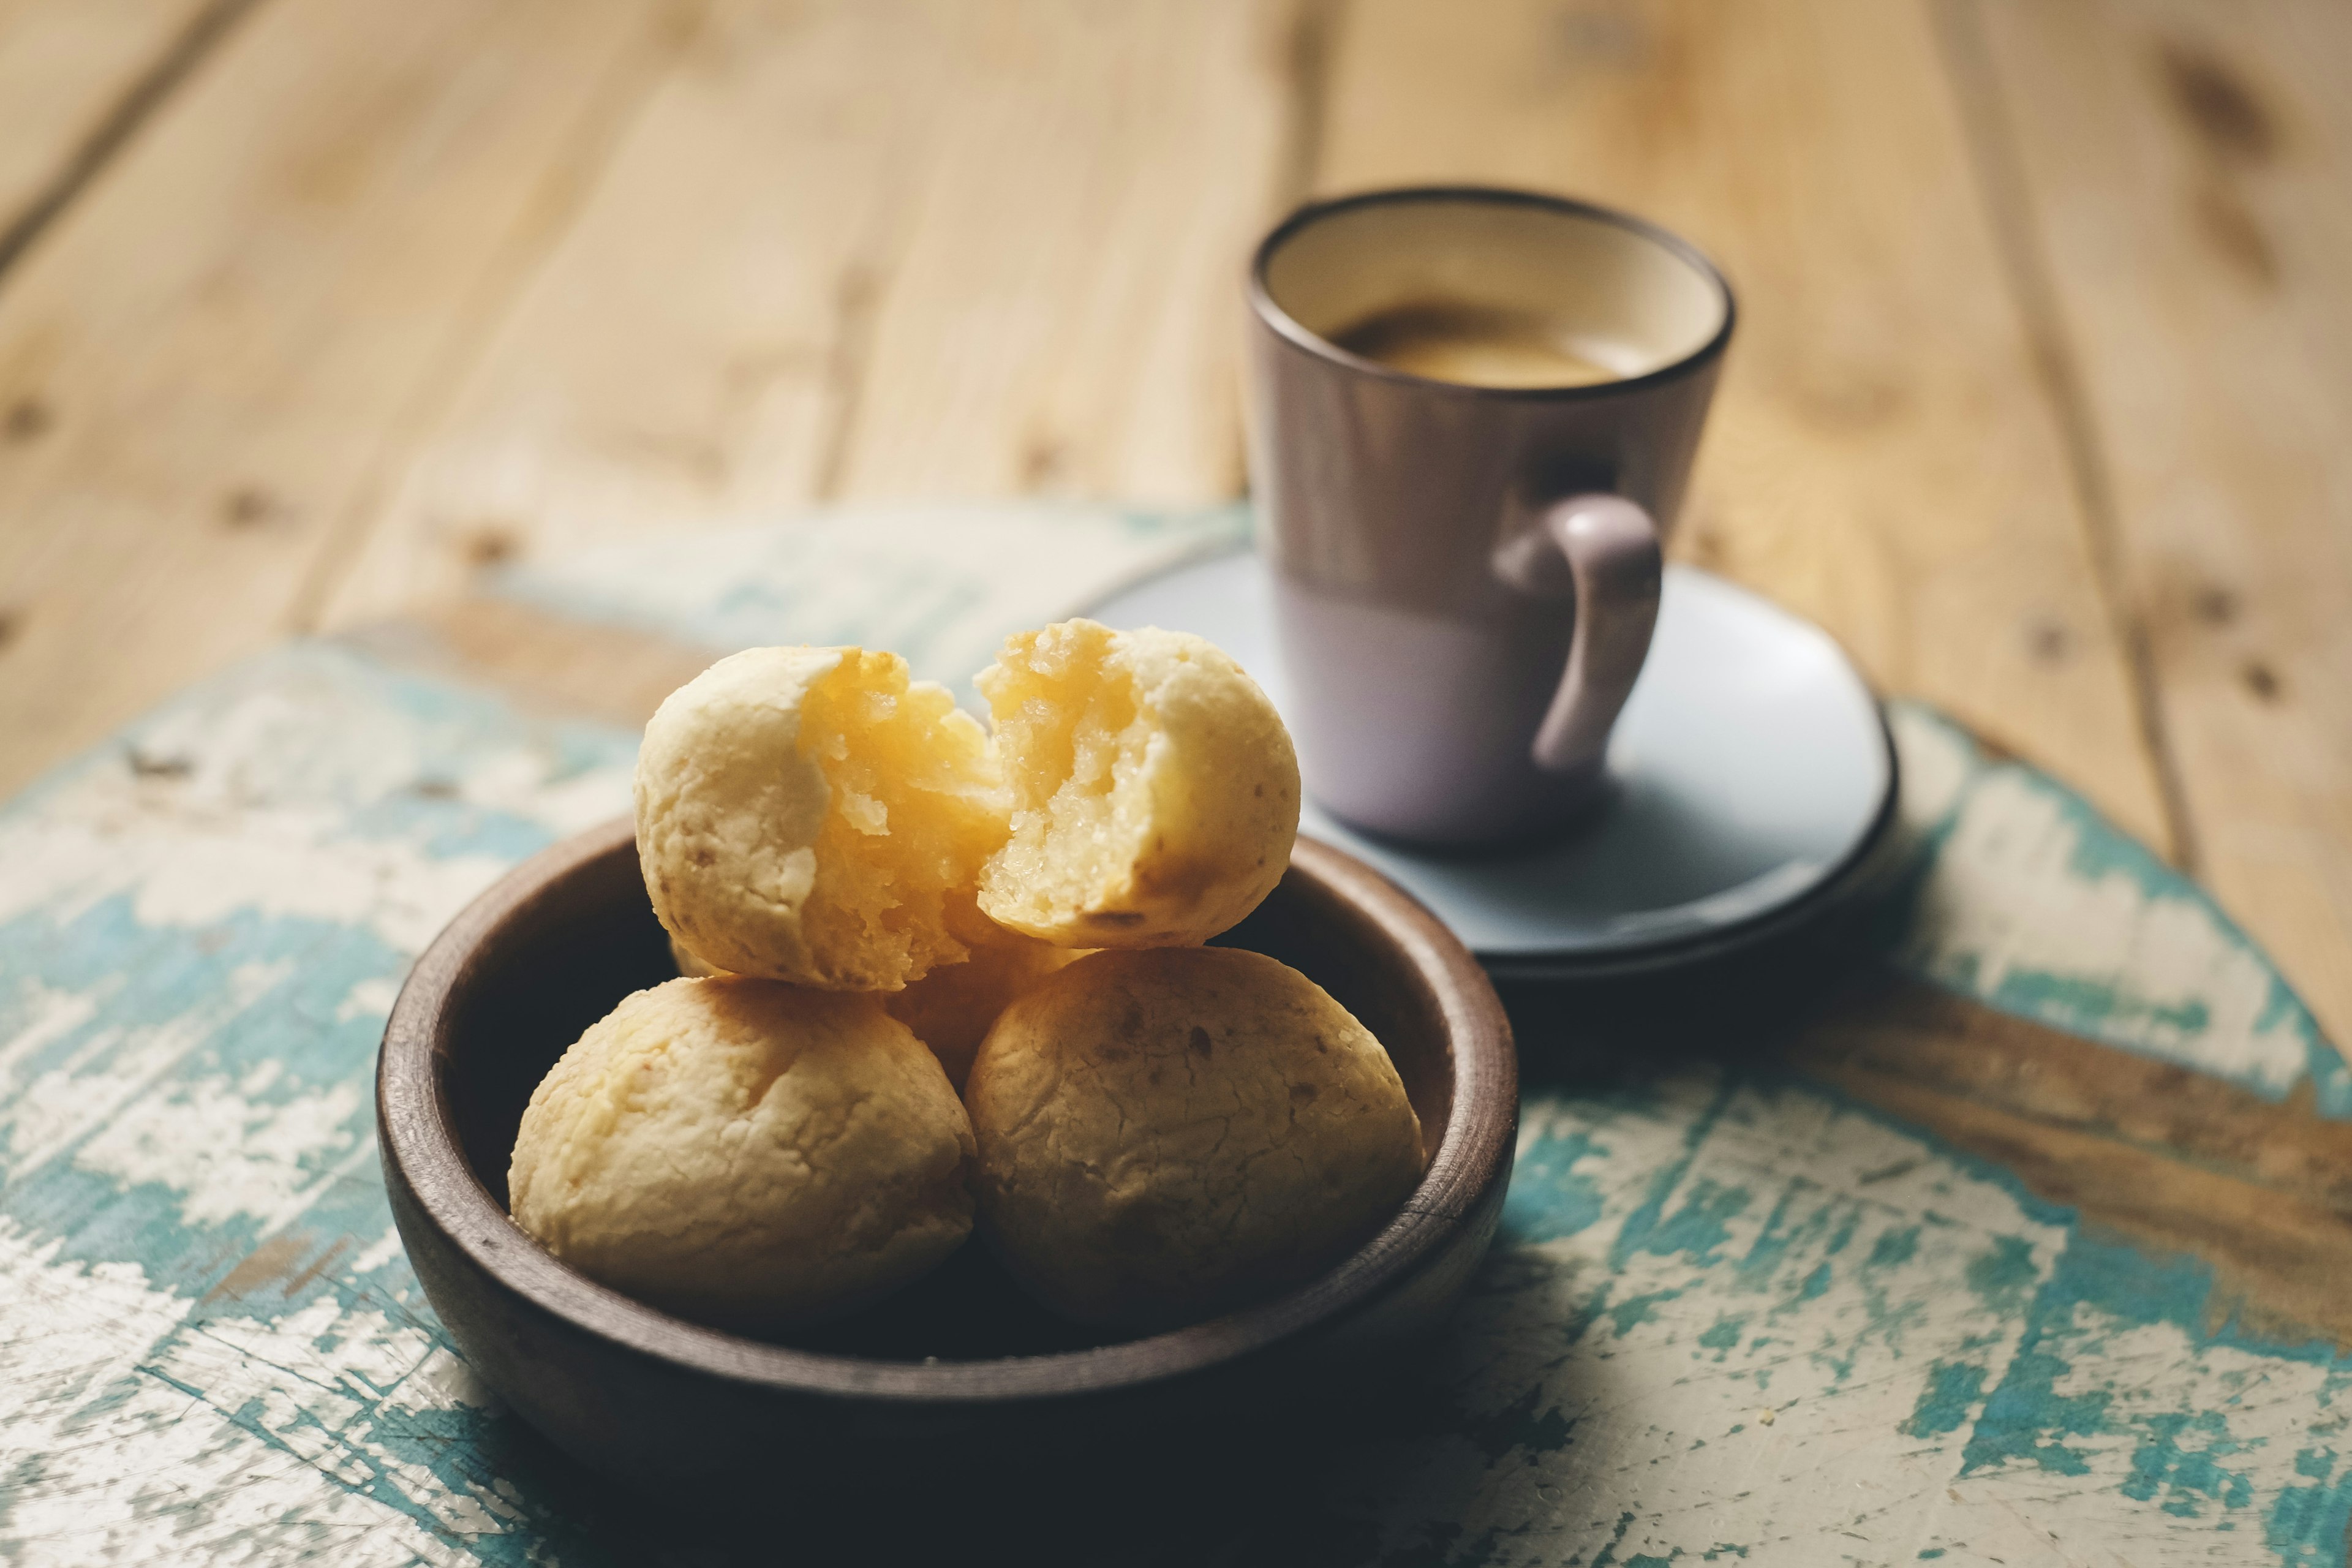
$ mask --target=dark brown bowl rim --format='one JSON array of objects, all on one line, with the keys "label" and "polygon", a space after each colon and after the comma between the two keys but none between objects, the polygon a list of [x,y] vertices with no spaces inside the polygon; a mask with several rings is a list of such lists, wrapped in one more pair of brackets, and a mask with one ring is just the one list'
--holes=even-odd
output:
[{"label": "dark brown bowl rim", "polygon": [[1489,980],[1466,948],[1411,897],[1353,856],[1302,836],[1291,866],[1370,918],[1403,953],[1439,1005],[1451,1042],[1454,1079],[1447,1122],[1428,1171],[1397,1215],[1363,1247],[1314,1281],[1274,1300],[1197,1324],[1106,1347],[987,1361],[893,1362],[786,1348],[690,1322],[591,1280],[553,1258],[515,1226],[463,1158],[436,1059],[443,1054],[441,1020],[452,993],[472,979],[484,939],[574,871],[634,839],[625,818],[575,836],[523,862],[467,906],[420,956],[387,1021],[378,1071],[379,1122],[384,1158],[405,1183],[422,1216],[478,1268],[541,1310],[614,1345],[708,1375],[791,1393],[895,1402],[963,1404],[1084,1395],[1182,1376],[1241,1357],[1376,1300],[1388,1289],[1408,1280],[1456,1234],[1507,1166],[1517,1127],[1517,1062],[1508,1024]]}]

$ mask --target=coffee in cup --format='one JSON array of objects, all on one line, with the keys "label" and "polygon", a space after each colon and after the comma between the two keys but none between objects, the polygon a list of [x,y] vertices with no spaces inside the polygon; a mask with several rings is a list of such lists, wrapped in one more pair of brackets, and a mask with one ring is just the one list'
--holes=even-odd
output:
[{"label": "coffee in cup", "polygon": [[1663,541],[1679,508],[1735,313],[1728,285],[1693,247],[1642,220],[1587,204],[1507,189],[1429,188],[1370,193],[1302,208],[1262,243],[1251,271],[1250,462],[1305,786],[1328,811],[1360,828],[1415,842],[1468,846],[1509,839],[1564,825],[1601,796],[1609,734],[1645,658],[1660,593]]},{"label": "coffee in cup", "polygon": [[1500,388],[1581,386],[1621,378],[1622,353],[1607,355],[1576,341],[1567,324],[1547,314],[1463,299],[1427,298],[1387,306],[1332,332],[1331,342],[1349,353],[1413,375],[1465,385]]}]

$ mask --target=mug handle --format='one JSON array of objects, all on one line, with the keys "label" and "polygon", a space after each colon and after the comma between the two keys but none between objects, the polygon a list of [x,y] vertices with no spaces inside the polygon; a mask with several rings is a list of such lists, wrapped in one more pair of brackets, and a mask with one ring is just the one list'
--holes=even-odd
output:
[{"label": "mug handle", "polygon": [[1563,775],[1599,770],[1612,729],[1634,683],[1649,648],[1659,606],[1663,562],[1658,529],[1645,510],[1624,496],[1593,491],[1562,499],[1547,507],[1538,527],[1517,536],[1495,560],[1498,575],[1519,590],[1550,597],[1572,591],[1576,610],[1568,658],[1559,685],[1531,744],[1532,761],[1544,772]]}]

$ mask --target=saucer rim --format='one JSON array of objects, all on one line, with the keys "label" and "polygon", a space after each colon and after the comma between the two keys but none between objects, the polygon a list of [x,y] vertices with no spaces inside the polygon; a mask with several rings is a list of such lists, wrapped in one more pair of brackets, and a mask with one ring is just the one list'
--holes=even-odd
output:
[{"label": "saucer rim", "polygon": [[[1843,643],[1818,624],[1732,580],[1685,563],[1671,563],[1668,571],[1696,576],[1788,616],[1832,644],[1868,700],[1885,763],[1884,782],[1874,808],[1843,854],[1786,899],[1706,929],[1675,932],[1652,942],[1618,942],[1604,946],[1526,947],[1497,951],[1464,941],[1485,968],[1499,981],[1602,980],[1640,975],[1706,963],[1790,934],[1863,895],[1891,863],[1901,796],[1902,765],[1885,702]],[[1163,578],[1241,557],[1265,558],[1253,543],[1192,553],[1091,595],[1074,616],[1088,616]],[[1339,828],[1366,837],[1390,853],[1413,857],[1413,847],[1372,835],[1320,807]],[[1376,870],[1436,915],[1436,911],[1416,889],[1375,866]]]}]

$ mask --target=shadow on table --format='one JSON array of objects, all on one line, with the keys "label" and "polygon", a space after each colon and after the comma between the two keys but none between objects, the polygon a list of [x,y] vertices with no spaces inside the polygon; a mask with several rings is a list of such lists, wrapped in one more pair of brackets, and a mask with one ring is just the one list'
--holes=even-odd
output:
[{"label": "shadow on table", "polygon": [[866,1483],[803,1493],[782,1473],[765,1494],[687,1502],[633,1492],[605,1483],[517,1424],[502,1468],[522,1476],[562,1515],[562,1560],[649,1568],[741,1568],[770,1564],[960,1564],[1013,1563],[1041,1568],[1084,1564],[1090,1568],[1336,1568],[1371,1562],[1381,1551],[1370,1523],[1332,1511],[1328,1481],[1358,1454],[1417,1438],[1448,1419],[1440,1388],[1424,1368],[1445,1350],[1443,1334],[1376,1397],[1345,1410],[1275,1412],[1248,1430],[1176,1431],[1076,1461],[974,1453],[969,1468],[950,1475],[877,1474]]},{"label": "shadow on table", "polygon": [[1880,969],[1889,923],[1899,910],[1883,898],[1842,910],[1822,923],[1751,949],[1654,974],[1581,982],[1497,982],[1517,1040],[1523,1093],[1541,1092],[1599,1092],[1705,1062],[1738,1069],[1775,1065],[1786,1046],[1817,1014]]}]

